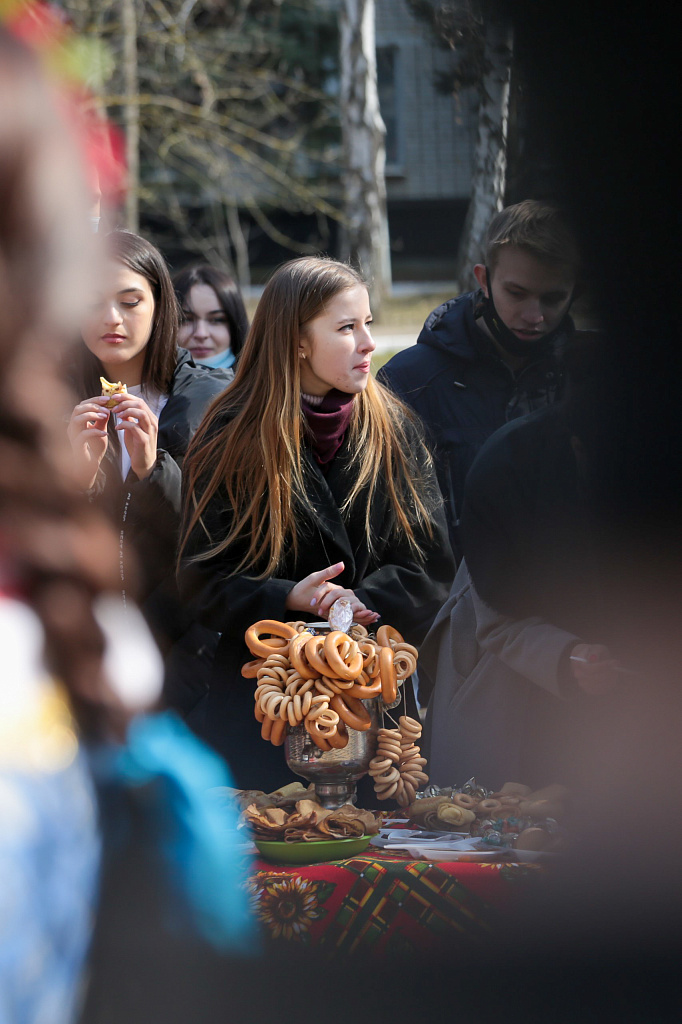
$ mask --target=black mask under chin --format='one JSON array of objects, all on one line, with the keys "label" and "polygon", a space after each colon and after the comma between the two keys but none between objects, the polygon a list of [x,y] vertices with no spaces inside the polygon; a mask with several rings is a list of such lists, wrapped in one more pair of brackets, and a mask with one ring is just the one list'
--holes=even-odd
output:
[{"label": "black mask under chin", "polygon": [[482,317],[492,336],[505,352],[518,357],[527,358],[534,353],[551,345],[558,335],[565,331],[569,322],[569,313],[573,300],[572,295],[564,315],[558,325],[550,331],[541,335],[537,341],[524,341],[516,336],[503,322],[496,309],[493,298],[490,272],[486,266],[486,277],[488,296],[482,299]]}]

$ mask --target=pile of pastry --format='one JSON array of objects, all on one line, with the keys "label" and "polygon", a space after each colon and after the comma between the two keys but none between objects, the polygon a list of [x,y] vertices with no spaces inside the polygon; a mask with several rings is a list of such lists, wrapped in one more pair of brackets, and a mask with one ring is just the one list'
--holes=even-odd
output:
[{"label": "pile of pastry", "polygon": [[242,676],[256,679],[255,700],[255,717],[261,724],[261,736],[276,745],[284,743],[287,727],[303,725],[315,745],[322,751],[344,748],[348,742],[348,728],[364,731],[370,729],[371,719],[361,700],[380,697],[387,706],[396,701],[399,685],[416,670],[417,652],[393,627],[384,625],[377,632],[376,639],[368,635],[364,627],[352,626],[349,634],[335,629],[325,635],[316,635],[302,622],[286,623],[273,620],[261,620],[246,630],[245,641],[255,659],[242,666]]},{"label": "pile of pastry", "polygon": [[359,809],[349,804],[335,810],[326,809],[313,799],[300,799],[291,811],[283,807],[259,808],[253,803],[242,812],[241,826],[247,826],[255,839],[282,841],[287,843],[304,842],[311,843],[335,839],[356,838],[377,833],[379,828],[378,818],[370,811]]},{"label": "pile of pastry", "polygon": [[561,845],[561,831],[556,822],[564,816],[569,793],[566,787],[554,784],[533,792],[529,786],[510,782],[493,793],[468,784],[462,791],[442,789],[435,795],[416,800],[406,810],[409,819],[422,827],[435,831],[467,832],[482,839],[491,847],[512,847],[516,849],[552,851]]}]

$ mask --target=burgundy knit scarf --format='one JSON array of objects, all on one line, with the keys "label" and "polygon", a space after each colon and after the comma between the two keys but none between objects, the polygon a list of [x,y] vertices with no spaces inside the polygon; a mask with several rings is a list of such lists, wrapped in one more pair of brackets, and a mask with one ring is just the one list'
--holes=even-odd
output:
[{"label": "burgundy knit scarf", "polygon": [[352,414],[355,396],[333,389],[319,401],[315,396],[301,395],[302,408],[309,428],[316,461],[325,471],[343,443]]}]

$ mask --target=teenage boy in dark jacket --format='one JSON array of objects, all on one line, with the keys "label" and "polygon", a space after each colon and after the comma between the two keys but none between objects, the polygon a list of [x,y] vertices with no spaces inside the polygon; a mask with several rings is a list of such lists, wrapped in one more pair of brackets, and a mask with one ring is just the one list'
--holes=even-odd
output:
[{"label": "teenage boy in dark jacket", "polygon": [[458,561],[461,556],[458,528],[465,477],[479,449],[493,432],[512,419],[553,403],[562,391],[562,378],[557,359],[567,337],[574,331],[569,313],[578,275],[578,252],[574,235],[557,207],[547,203],[529,200],[504,209],[493,218],[487,233],[485,263],[473,267],[480,289],[449,300],[430,314],[415,346],[398,353],[379,373],[379,377],[422,417],[435,455],[438,478],[445,502],[451,543]]}]

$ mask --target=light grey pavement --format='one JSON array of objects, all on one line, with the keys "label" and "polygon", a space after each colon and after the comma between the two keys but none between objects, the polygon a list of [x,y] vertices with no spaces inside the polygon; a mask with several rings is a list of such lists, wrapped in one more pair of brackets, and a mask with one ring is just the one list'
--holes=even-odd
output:
[{"label": "light grey pavement", "polygon": [[409,333],[400,333],[389,331],[384,333],[380,328],[372,332],[376,345],[375,353],[380,354],[388,352],[401,350],[415,344],[419,333],[421,329],[421,325]]}]

